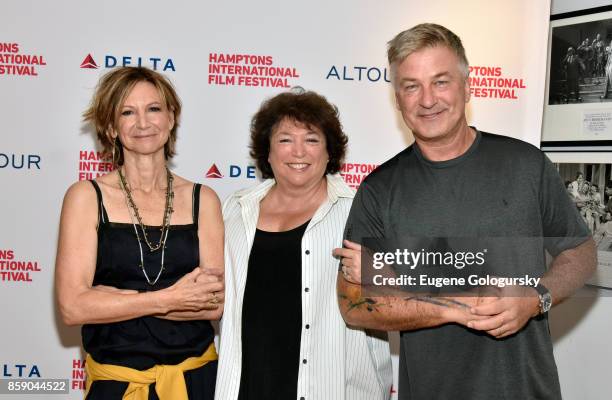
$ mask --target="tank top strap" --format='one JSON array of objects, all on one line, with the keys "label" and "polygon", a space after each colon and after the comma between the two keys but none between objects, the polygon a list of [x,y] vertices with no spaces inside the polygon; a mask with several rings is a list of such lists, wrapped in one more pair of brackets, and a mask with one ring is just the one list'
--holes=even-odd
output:
[{"label": "tank top strap", "polygon": [[102,194],[100,189],[96,181],[94,180],[89,180],[92,184],[96,192],[98,203],[98,217],[99,223],[107,223],[108,221],[108,216],[105,208],[103,202]]},{"label": "tank top strap", "polygon": [[193,188],[192,201],[193,222],[197,229],[199,217],[200,193],[201,185],[200,183],[196,183]]}]

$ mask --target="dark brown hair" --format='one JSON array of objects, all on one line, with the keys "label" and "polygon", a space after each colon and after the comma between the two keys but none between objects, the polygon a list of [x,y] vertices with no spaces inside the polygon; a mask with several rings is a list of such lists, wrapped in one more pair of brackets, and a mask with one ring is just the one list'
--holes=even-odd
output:
[{"label": "dark brown hair", "polygon": [[250,155],[255,161],[257,167],[261,172],[263,178],[274,178],[273,172],[268,160],[270,148],[270,139],[274,130],[283,119],[287,118],[310,127],[315,127],[321,130],[326,139],[326,146],[329,158],[325,173],[334,174],[339,171],[345,155],[348,139],[343,130],[340,121],[337,107],[328,102],[326,98],[312,91],[305,91],[297,86],[290,91],[279,94],[263,102],[260,108],[252,118],[250,132],[251,130]]}]

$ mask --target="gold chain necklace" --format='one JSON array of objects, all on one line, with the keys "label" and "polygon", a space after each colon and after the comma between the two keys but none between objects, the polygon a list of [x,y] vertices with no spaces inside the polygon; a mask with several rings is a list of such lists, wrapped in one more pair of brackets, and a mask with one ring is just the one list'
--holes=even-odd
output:
[{"label": "gold chain necklace", "polygon": [[[169,227],[170,217],[173,211],[172,207],[174,194],[172,188],[173,177],[166,166],[167,177],[166,200],[163,225],[162,224],[160,240],[157,246],[152,246],[149,242],[145,228],[136,206],[131,195],[131,192],[128,186],[125,178],[122,172],[122,168],[118,169],[120,180],[120,185],[124,193],[127,206],[138,243],[140,256],[140,267],[149,285],[155,285],[158,281],[164,269],[165,247],[169,231]],[[144,258],[141,240],[134,218],[135,216],[141,228],[145,241],[151,252],[158,250],[161,246],[162,250],[160,268],[154,280],[150,279],[144,266]]]},{"label": "gold chain necklace", "polygon": [[122,168],[118,168],[118,172],[120,180],[120,185],[127,199],[128,207],[133,213],[143,233],[143,237],[151,253],[152,252],[157,251],[164,246],[171,215],[174,210],[172,209],[174,195],[173,188],[173,177],[166,165],[167,180],[165,209],[159,242],[155,245],[152,244],[149,239],[144,225],[138,209],[133,199],[131,191],[123,174]]}]

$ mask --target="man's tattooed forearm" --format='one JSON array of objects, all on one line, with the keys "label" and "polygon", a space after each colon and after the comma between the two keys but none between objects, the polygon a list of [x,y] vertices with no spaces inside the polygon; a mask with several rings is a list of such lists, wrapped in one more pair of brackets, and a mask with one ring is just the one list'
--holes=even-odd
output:
[{"label": "man's tattooed forearm", "polygon": [[451,307],[456,306],[466,308],[470,307],[466,304],[452,299],[444,298],[434,298],[426,296],[415,296],[404,298],[404,300],[408,301],[413,301],[411,300],[417,301],[424,302],[444,307]]},{"label": "man's tattooed forearm", "polygon": [[340,298],[345,300],[348,302],[348,306],[347,313],[354,309],[359,308],[365,307],[368,312],[379,311],[378,308],[384,305],[371,298],[367,298],[360,297],[354,300],[351,299],[347,296],[343,294],[339,294]]},{"label": "man's tattooed forearm", "polygon": [[[379,308],[389,304],[382,303],[370,297],[359,297],[356,299],[352,299],[344,294],[340,293],[338,298],[345,300],[348,304],[347,313],[355,309],[365,308],[369,312],[376,311],[380,311]],[[445,298],[434,298],[427,296],[414,296],[402,298],[406,301],[412,301],[423,302],[443,307],[456,307],[469,308],[469,305],[453,299]]]}]

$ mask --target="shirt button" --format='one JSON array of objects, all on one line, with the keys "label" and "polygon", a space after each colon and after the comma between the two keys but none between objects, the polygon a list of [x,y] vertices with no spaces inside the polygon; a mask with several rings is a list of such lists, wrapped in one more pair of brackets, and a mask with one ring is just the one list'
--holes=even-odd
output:
[{"label": "shirt button", "polygon": [[309,249],[308,251],[307,249],[305,252],[306,255],[309,255],[310,253]]},{"label": "shirt button", "polygon": [[308,325],[307,323],[305,326],[306,329],[309,329],[310,327],[309,323]]},{"label": "shirt button", "polygon": [[309,292],[309,288],[307,287],[303,290],[305,290],[305,292]]},{"label": "shirt button", "polygon": [[306,358],[305,360],[304,358],[302,362],[304,363],[302,364],[304,364],[308,363],[307,362]]}]

